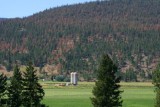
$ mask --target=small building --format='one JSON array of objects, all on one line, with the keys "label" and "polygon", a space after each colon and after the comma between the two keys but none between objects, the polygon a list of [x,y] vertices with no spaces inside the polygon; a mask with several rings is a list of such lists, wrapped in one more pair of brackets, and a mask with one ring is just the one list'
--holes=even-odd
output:
[{"label": "small building", "polygon": [[72,72],[71,75],[71,84],[76,85],[77,85],[78,81],[78,76],[77,72]]}]

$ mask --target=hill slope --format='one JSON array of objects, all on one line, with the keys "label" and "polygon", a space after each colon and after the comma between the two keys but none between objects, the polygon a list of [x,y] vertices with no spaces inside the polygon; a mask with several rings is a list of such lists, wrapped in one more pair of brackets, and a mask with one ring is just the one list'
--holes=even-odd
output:
[{"label": "hill slope", "polygon": [[57,65],[61,73],[68,73],[73,71],[77,71],[81,73],[84,77],[89,74],[93,74],[95,70],[97,65],[97,61],[103,53],[108,53],[112,56],[114,60],[119,66],[121,71],[124,72],[128,69],[132,69],[137,72],[144,71],[148,74],[149,70],[154,68],[157,63],[160,56],[160,0],[112,0],[108,1],[104,1],[90,2],[91,3],[73,5],[50,9],[36,14],[32,16],[21,19],[13,19],[5,21],[0,22],[0,63],[7,66],[8,69],[10,69],[15,60],[19,60],[21,64],[25,64],[30,59],[34,60],[35,65],[42,67],[45,63]]},{"label": "hill slope", "polygon": [[8,20],[6,18],[0,18],[0,21]]}]

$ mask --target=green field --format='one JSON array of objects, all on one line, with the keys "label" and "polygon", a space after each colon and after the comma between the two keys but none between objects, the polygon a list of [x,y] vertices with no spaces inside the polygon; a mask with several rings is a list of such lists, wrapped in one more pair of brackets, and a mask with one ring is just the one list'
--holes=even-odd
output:
[{"label": "green field", "polygon": [[[45,94],[46,94],[44,99],[43,102],[44,103],[50,107],[92,107],[91,100],[90,102],[90,97],[92,97],[92,89],[94,85],[94,83],[90,83],[84,82],[86,83],[81,83],[77,86],[68,86],[62,87],[60,86],[56,87],[55,88],[54,83],[49,82],[51,83],[43,83],[43,84],[45,88]],[[120,89],[124,91],[122,95],[123,101],[123,107],[153,107],[154,105],[154,99],[155,95],[153,87],[151,83],[121,83],[122,87],[122,88]]]}]

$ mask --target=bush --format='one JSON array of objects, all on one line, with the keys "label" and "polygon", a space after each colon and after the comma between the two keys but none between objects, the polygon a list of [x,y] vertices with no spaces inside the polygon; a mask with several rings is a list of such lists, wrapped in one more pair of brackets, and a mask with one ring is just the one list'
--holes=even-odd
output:
[{"label": "bush", "polygon": [[55,77],[55,80],[61,82],[63,82],[65,78],[63,75],[59,75]]}]

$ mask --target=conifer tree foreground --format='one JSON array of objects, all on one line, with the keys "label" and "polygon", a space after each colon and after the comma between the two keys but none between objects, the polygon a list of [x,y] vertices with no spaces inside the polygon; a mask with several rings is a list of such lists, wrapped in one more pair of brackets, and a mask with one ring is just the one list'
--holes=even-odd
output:
[{"label": "conifer tree foreground", "polygon": [[159,64],[153,73],[153,83],[155,87],[156,96],[155,103],[155,107],[160,107],[160,64]]},{"label": "conifer tree foreground", "polygon": [[0,74],[0,106],[1,106],[5,103],[1,100],[4,100],[5,94],[6,96],[7,84],[7,78],[4,74]]},{"label": "conifer tree foreground", "polygon": [[122,106],[122,102],[123,102],[120,95],[122,91],[119,90],[120,86],[118,83],[120,83],[120,77],[116,77],[117,68],[116,66],[108,55],[103,55],[98,69],[97,76],[97,80],[95,84],[95,87],[94,87],[92,92],[94,96],[95,97],[91,98],[92,103],[94,107],[120,107]]},{"label": "conifer tree foreground", "polygon": [[33,66],[32,63],[29,63],[26,69],[26,72],[24,74],[24,85],[23,83],[24,89],[22,94],[24,98],[23,99],[23,103],[24,107],[40,107],[41,104],[40,103],[43,98],[44,94],[44,90],[43,90],[41,85],[38,82],[38,77],[36,75],[36,71]]},{"label": "conifer tree foreground", "polygon": [[22,104],[22,97],[21,93],[22,95],[23,85],[22,84],[23,80],[22,79],[22,75],[18,66],[17,64],[14,69],[13,77],[12,77],[10,82],[11,82],[10,86],[8,88],[8,102],[10,106],[11,107],[20,107]]}]

